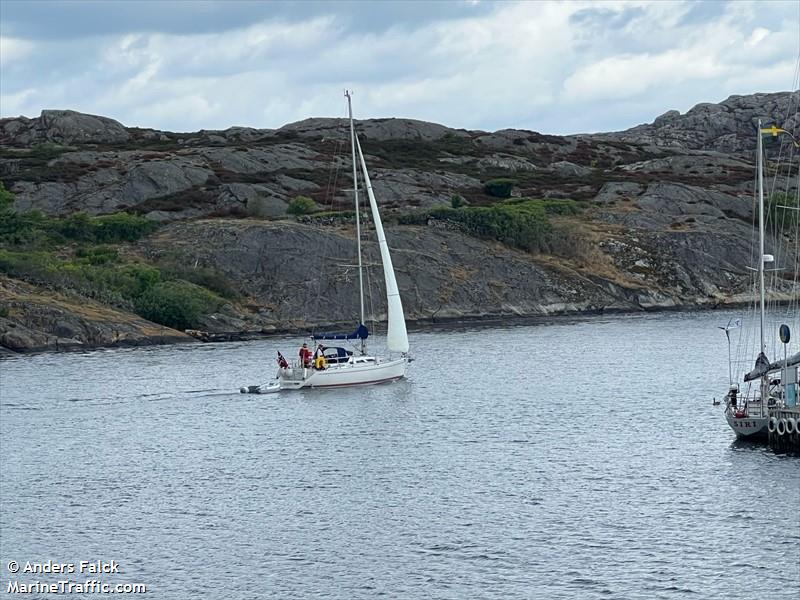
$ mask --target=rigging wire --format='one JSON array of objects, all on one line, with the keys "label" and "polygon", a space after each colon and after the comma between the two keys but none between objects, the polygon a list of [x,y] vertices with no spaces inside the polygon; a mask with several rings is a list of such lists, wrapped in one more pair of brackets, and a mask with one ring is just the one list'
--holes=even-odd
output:
[{"label": "rigging wire", "polygon": [[[339,134],[333,138],[334,144],[328,175],[328,179],[324,194],[326,201],[323,206],[329,210],[333,210],[335,203],[335,198],[342,162],[340,158],[345,143]],[[315,292],[314,296],[317,303],[321,302],[323,297],[323,284],[330,286],[329,276],[325,274],[330,271],[326,269],[319,269],[315,278]],[[327,235],[323,235],[318,255],[322,258],[322,264],[330,266],[330,258],[331,238]],[[314,260],[314,256],[306,257],[306,260]],[[308,320],[308,306],[304,317]],[[339,133],[342,128],[340,120],[339,125]],[[335,272],[330,278],[335,279]]]},{"label": "rigging wire", "polygon": [[[800,206],[800,156],[795,141],[798,137],[800,106],[800,54],[799,50],[792,89],[796,92],[790,95],[784,120],[778,125],[794,129],[788,133],[794,138],[791,142],[785,136],[781,137],[773,165],[768,165],[766,149],[763,157],[765,169],[770,177],[765,188],[765,218],[772,244],[771,252],[775,259],[769,266],[773,269],[784,268],[794,273],[788,285],[785,271],[771,270],[768,276],[768,289],[789,293],[788,302],[782,302],[775,294],[767,296],[768,320],[766,324],[768,339],[767,345],[773,360],[780,358],[783,352],[776,333],[779,323],[788,321],[794,323],[795,340],[800,339],[800,325],[798,311],[800,300],[800,284],[798,271],[800,266],[800,234],[797,230],[800,215],[790,214],[797,211],[780,209],[778,205]],[[752,301],[749,307],[749,327],[740,328],[735,363],[752,368],[752,358],[760,352],[755,337],[747,332],[756,329],[754,325],[758,320],[759,307],[758,296],[758,271],[751,271],[750,289]],[[752,265],[758,265],[757,249],[757,211],[758,185],[756,173],[754,179],[752,207],[750,256]],[[796,167],[798,172],[793,184],[791,179]],[[796,230],[785,234],[793,223]]]}]

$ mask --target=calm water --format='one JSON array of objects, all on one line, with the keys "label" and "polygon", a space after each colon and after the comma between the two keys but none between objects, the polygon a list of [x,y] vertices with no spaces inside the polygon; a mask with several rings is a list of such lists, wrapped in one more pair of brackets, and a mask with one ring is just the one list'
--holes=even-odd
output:
[{"label": "calm water", "polygon": [[[408,381],[365,389],[299,392],[265,396],[240,395],[238,386],[262,382],[274,369],[274,349],[294,356],[301,339],[24,357],[2,362],[0,425],[0,568],[4,595],[8,584],[7,561],[117,560],[123,573],[94,577],[109,583],[146,583],[146,598],[552,598],[652,598],[797,599],[800,595],[800,459],[777,456],[764,448],[736,444],[711,396],[721,396],[727,385],[726,345],[716,326],[727,322],[728,313],[599,318],[503,329],[411,334],[415,358]],[[16,580],[54,582],[66,576],[28,575]]]}]

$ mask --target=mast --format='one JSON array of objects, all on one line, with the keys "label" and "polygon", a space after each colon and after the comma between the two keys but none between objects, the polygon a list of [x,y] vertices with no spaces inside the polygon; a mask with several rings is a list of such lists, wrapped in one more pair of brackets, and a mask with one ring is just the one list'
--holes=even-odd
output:
[{"label": "mast", "polygon": [[[346,89],[345,94],[348,104],[348,109],[350,130],[354,192],[355,211],[357,234],[358,269],[359,285],[360,309],[360,323],[362,326],[365,322],[364,297],[363,282],[360,227],[360,220],[358,196],[357,164],[356,157],[356,148],[353,115],[352,117],[351,95],[350,91]],[[361,353],[365,354],[365,341],[360,339]]]},{"label": "mast", "polygon": [[765,228],[764,221],[763,169],[763,142],[761,124],[763,124],[759,118],[758,125],[757,160],[758,178],[759,214],[759,264],[758,268],[759,274],[760,300],[760,351],[766,355],[766,349],[764,335],[765,303],[764,249]]}]

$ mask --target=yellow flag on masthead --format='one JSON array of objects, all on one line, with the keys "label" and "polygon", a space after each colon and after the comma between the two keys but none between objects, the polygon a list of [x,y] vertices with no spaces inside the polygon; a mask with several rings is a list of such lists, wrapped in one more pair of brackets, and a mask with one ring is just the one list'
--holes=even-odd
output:
[{"label": "yellow flag on masthead", "polygon": [[785,130],[779,128],[774,125],[770,127],[766,128],[761,128],[760,131],[762,135],[767,135],[771,134],[774,137],[778,135],[778,133],[789,133]]}]

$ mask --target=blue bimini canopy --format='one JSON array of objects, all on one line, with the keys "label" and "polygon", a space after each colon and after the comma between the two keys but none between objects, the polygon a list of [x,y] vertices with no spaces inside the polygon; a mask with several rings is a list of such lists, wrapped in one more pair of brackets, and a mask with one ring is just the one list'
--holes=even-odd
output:
[{"label": "blue bimini canopy", "polygon": [[312,334],[312,338],[318,340],[344,340],[363,339],[367,339],[368,335],[368,330],[364,324],[360,324],[354,332],[350,333],[328,333]]},{"label": "blue bimini canopy", "polygon": [[332,364],[341,363],[347,363],[352,353],[341,347],[326,347],[323,353],[324,356],[327,361]]}]

